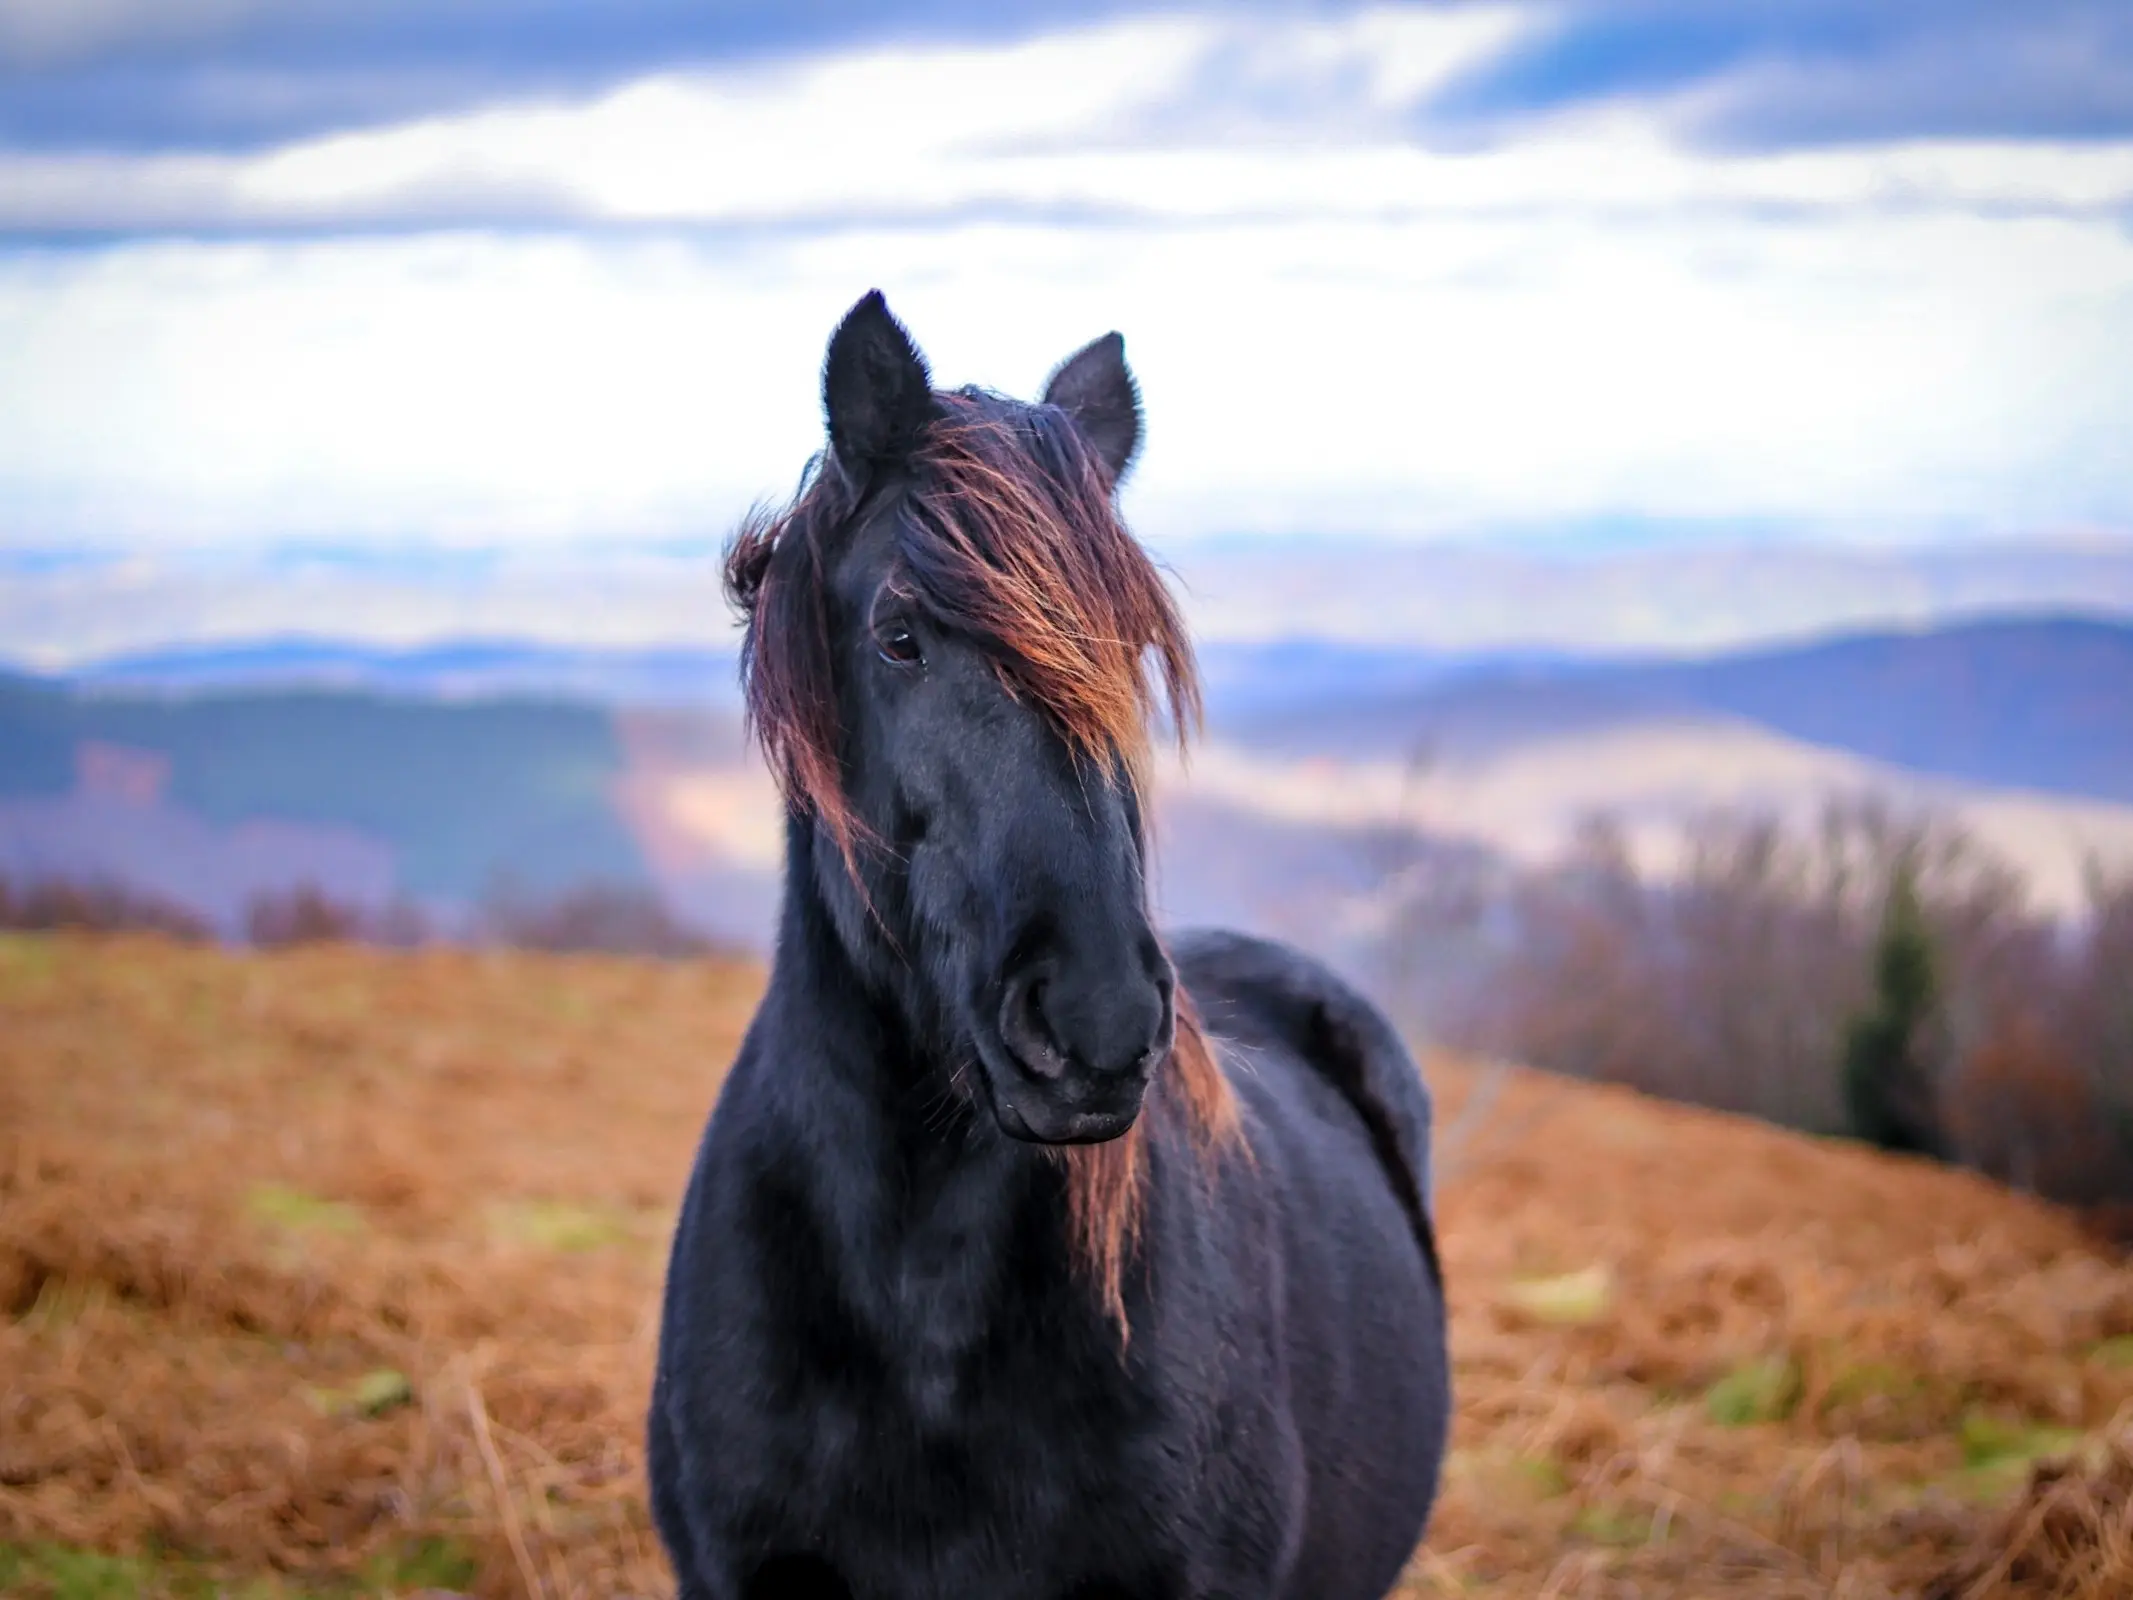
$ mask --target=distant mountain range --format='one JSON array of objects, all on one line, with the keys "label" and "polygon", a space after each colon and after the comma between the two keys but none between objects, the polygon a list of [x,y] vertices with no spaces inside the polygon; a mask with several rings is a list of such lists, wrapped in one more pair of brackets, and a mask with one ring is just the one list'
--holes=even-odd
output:
[{"label": "distant mountain range", "polygon": [[[1989,619],[1912,633],[1883,632],[1692,659],[1593,658],[1548,651],[1464,652],[1302,640],[1214,642],[1203,651],[1211,737],[1185,770],[1165,776],[1164,811],[1183,824],[1158,870],[1168,910],[1183,921],[1213,915],[1319,940],[1386,869],[1382,835],[1415,829],[1511,860],[1544,860],[1589,810],[1613,809],[1655,839],[1699,808],[1720,803],[1795,810],[1832,791],[1871,788],[1959,815],[2032,874],[2053,904],[2075,904],[2085,855],[2133,858],[2133,623],[2060,615]],[[247,894],[308,879],[363,902],[395,894],[462,908],[505,877],[536,890],[595,880],[657,887],[712,933],[761,938],[772,912],[781,839],[777,798],[741,736],[731,654],[709,650],[600,651],[488,640],[395,651],[344,642],[282,638],[124,655],[63,678],[0,677],[0,873],[124,878],[232,920]]]},{"label": "distant mountain range", "polygon": [[[1820,543],[1772,529],[1701,529],[1693,542],[1566,549],[1511,536],[1464,542],[1389,542],[1325,536],[1184,541],[1163,548],[1196,638],[1240,644],[1309,637],[1402,652],[1564,651],[1599,655],[1765,648],[1773,641],[1889,627],[1934,628],[1996,614],[2097,610],[2133,617],[2133,541],[2122,535],[2040,535],[2012,542]],[[327,550],[311,548],[33,552],[0,548],[0,647],[19,664],[65,672],[114,656],[322,632],[367,647],[402,650],[418,640],[504,640],[576,650],[731,650],[732,612],[723,595],[717,540],[657,549],[606,542],[561,548]]]},{"label": "distant mountain range", "polygon": [[1604,669],[1590,680],[1664,702],[1732,713],[1803,740],[1918,772],[1978,783],[2133,803],[2133,625],[2118,620],[2066,618],[1975,623],[1926,633],[1867,635],[1786,651],[1759,651],[1701,662]]},{"label": "distant mountain range", "polygon": [[[1574,659],[1417,664],[1403,682],[1392,665],[1371,662],[1347,686],[1288,699],[1261,674],[1224,706],[1223,731],[1245,743],[1295,754],[1459,758],[1578,731],[1708,713],[1743,719],[1792,738],[1915,772],[1973,783],[2133,803],[2133,623],[2081,617],[1997,618],[1915,633],[1882,632],[1700,659],[1643,661]],[[1314,685],[1340,677],[1336,663],[1321,658],[1308,671]]]},{"label": "distant mountain range", "polygon": [[[732,649],[605,649],[502,640],[452,641],[405,649],[296,635],[224,644],[182,645],[93,659],[55,680],[97,691],[192,697],[203,692],[330,688],[449,700],[543,697],[617,706],[739,705],[738,653]],[[1212,702],[1260,708],[1316,703],[1329,697],[1403,692],[1481,673],[1579,667],[1585,658],[1559,651],[1432,651],[1294,639],[1265,642],[1212,642],[1200,648],[1201,677]]]},{"label": "distant mountain range", "polygon": [[[1416,830],[1530,864],[1553,860],[1595,813],[1616,819],[1643,861],[1660,868],[1679,857],[1685,823],[1716,809],[1807,819],[1832,799],[1872,794],[1906,812],[1930,811],[1955,821],[2026,878],[2039,903],[2066,912],[2081,906],[2089,863],[2133,870],[2133,625],[2087,617],[1993,619],[1918,633],[1880,633],[1694,660],[1499,662],[1462,667],[1423,663],[1406,683],[1370,681],[1300,699],[1263,680],[1257,696],[1232,692],[1217,701],[1213,738],[1180,782],[1195,804],[1188,855],[1198,882],[1224,854],[1225,815],[1239,818],[1238,839],[1270,823],[1365,838],[1374,830]],[[1257,843],[1237,854],[1248,864],[1278,859]],[[1323,906],[1299,927],[1327,925]]]},{"label": "distant mountain range", "polygon": [[730,650],[576,648],[514,641],[458,641],[402,650],[303,635],[228,644],[181,646],[118,655],[89,662],[66,675],[73,683],[101,688],[196,693],[202,690],[323,687],[456,699],[532,696],[642,705],[737,703],[737,656]]},{"label": "distant mountain range", "polygon": [[1817,544],[1779,539],[1564,552],[1511,544],[1400,544],[1320,539],[1211,541],[1178,547],[1171,555],[1198,638],[1243,641],[1306,637],[1388,648],[1460,653],[1539,649],[1588,655],[1681,654],[1771,648],[1774,642],[1896,629],[1942,628],[1995,616],[2100,613],[2133,618],[2133,542],[2102,538],[2011,543]]}]

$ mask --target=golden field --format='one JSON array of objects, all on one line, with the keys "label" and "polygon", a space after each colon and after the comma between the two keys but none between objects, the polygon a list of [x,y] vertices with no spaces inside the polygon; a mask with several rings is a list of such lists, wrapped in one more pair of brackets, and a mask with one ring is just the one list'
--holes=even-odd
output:
[{"label": "golden field", "polygon": [[[644,1508],[639,1445],[666,1232],[703,1117],[761,984],[749,967],[449,951],[398,954],[330,947],[243,956],[146,940],[0,939],[0,1591],[55,1600],[469,1592],[490,1596],[665,1595],[671,1588]],[[2133,1592],[2133,1271],[2060,1214],[1968,1176],[1586,1086],[1432,1060],[1446,1136],[1438,1204],[1452,1305],[1458,1424],[1444,1497],[1407,1584],[1414,1596],[2050,1596],[2094,1600]]]}]

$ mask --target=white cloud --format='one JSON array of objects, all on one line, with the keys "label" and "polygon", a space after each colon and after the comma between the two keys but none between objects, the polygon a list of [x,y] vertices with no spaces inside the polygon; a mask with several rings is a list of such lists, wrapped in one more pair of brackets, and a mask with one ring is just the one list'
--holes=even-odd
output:
[{"label": "white cloud", "polygon": [[116,44],[149,39],[196,37],[216,31],[248,13],[260,10],[267,0],[0,0],[0,60],[48,66],[75,60]]},{"label": "white cloud", "polygon": [[0,226],[21,230],[328,227],[434,221],[753,225],[842,223],[856,216],[914,222],[1010,205],[1211,220],[1266,216],[1360,219],[1528,208],[1594,213],[1688,207],[2115,207],[2133,203],[2133,145],[1934,142],[1723,157],[1688,149],[1668,136],[1671,124],[1700,116],[1694,97],[1669,107],[1603,106],[1534,122],[1516,142],[1481,150],[1430,150],[1406,128],[1428,93],[1532,25],[1527,12],[1499,5],[1452,12],[1378,10],[1335,22],[1146,17],[1006,46],[882,49],[821,59],[647,77],[581,103],[515,104],[314,138],[262,153],[0,153]]},{"label": "white cloud", "polygon": [[2110,353],[2133,347],[2133,147],[1928,143],[1754,157],[1703,154],[1670,139],[1664,114],[1611,107],[1538,125],[1514,144],[1466,152],[1423,149],[1398,132],[1417,97],[1524,25],[1519,12],[1474,10],[1274,25],[1180,19],[1129,22],[1000,48],[875,51],[748,72],[649,79],[584,104],[501,108],[234,157],[0,157],[0,214],[22,225],[251,224],[529,213],[606,224],[537,237],[463,232],[231,242],[147,241],[0,256],[0,545],[295,536],[502,539],[716,531],[751,498],[784,491],[817,440],[815,368],[834,317],[866,286],[886,287],[948,382],[985,381],[1027,394],[1055,358],[1106,326],[1124,329],[1150,405],[1150,450],[1131,505],[1152,532],[1331,527],[1402,532],[1603,512],[2025,526],[2133,520],[2133,397]]}]

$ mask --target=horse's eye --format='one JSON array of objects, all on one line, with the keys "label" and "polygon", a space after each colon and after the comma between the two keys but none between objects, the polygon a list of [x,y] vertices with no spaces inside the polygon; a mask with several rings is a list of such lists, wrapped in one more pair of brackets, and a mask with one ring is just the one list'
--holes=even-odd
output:
[{"label": "horse's eye", "polygon": [[877,626],[875,636],[877,650],[884,661],[897,666],[921,665],[923,659],[918,640],[907,623],[899,619],[891,619]]}]

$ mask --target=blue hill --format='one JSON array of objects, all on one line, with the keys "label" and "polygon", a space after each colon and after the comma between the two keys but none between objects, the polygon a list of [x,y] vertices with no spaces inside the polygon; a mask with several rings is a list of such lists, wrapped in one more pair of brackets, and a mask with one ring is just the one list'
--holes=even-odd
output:
[{"label": "blue hill", "polygon": [[[1496,662],[1454,670],[1417,656],[1404,684],[1384,662],[1365,658],[1346,684],[1296,699],[1237,697],[1226,707],[1226,725],[1241,738],[1293,752],[1402,753],[1427,744],[1452,753],[1625,721],[1693,711],[1741,717],[1786,735],[1924,774],[1984,784],[2133,803],[2133,624],[2113,619],[2047,616],[1988,619],[1922,632],[1873,632],[1700,659]],[[1320,659],[1312,669],[1319,682],[1340,677],[1336,666]]]}]

